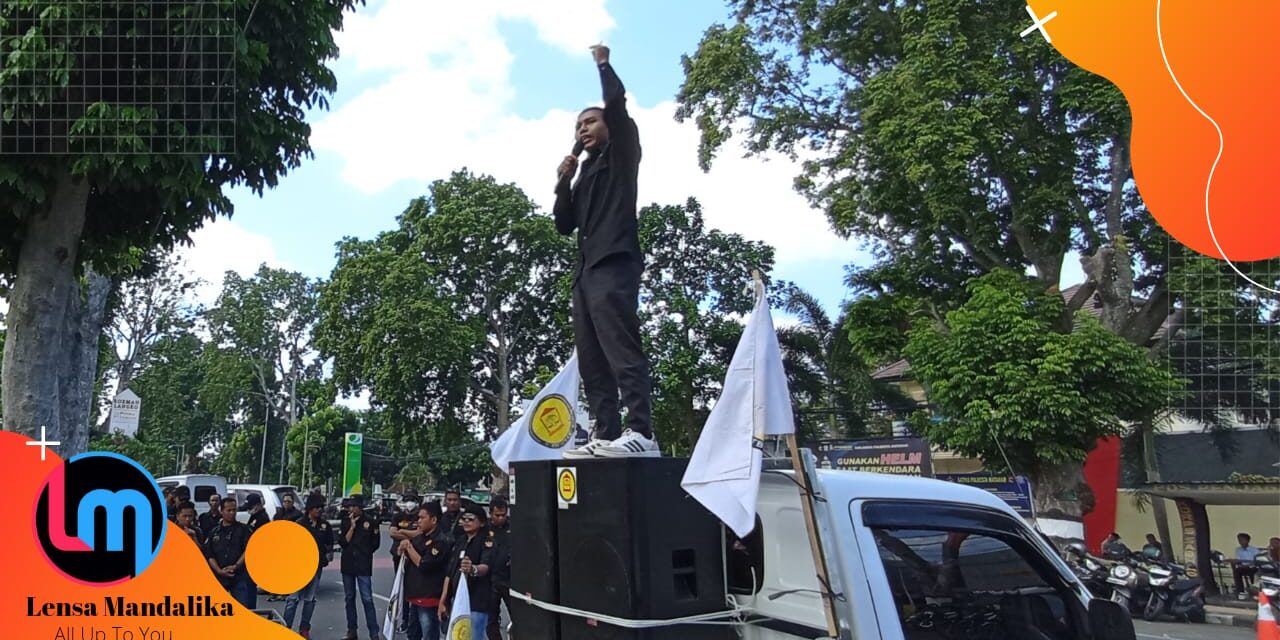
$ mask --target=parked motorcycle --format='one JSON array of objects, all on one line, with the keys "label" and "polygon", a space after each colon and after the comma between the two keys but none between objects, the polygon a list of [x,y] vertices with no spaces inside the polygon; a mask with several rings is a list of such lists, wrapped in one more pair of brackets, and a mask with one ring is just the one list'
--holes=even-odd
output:
[{"label": "parked motorcycle", "polygon": [[1155,621],[1166,615],[1190,622],[1205,622],[1205,612],[1204,587],[1201,580],[1190,578],[1182,565],[1171,563],[1160,563],[1145,568],[1150,589],[1147,601],[1142,613],[1144,620]]}]

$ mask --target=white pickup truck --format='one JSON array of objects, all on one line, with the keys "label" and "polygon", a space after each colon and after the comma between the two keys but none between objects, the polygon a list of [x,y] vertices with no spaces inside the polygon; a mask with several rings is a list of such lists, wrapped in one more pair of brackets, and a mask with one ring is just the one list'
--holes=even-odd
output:
[{"label": "white pickup truck", "polygon": [[[848,640],[914,640],[951,639],[976,640],[1132,640],[1136,635],[1127,611],[1113,603],[1092,598],[1048,542],[1001,500],[979,489],[935,480],[835,470],[815,470],[812,474],[814,515],[826,561],[840,638]],[[730,591],[747,616],[736,630],[744,640],[774,640],[830,637],[795,472],[767,469],[761,480],[756,531],[727,549]]]}]

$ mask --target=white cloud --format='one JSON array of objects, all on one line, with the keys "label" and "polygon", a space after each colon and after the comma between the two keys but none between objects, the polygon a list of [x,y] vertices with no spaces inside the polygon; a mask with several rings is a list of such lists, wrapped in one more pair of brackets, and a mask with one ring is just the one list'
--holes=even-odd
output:
[{"label": "white cloud", "polygon": [[[353,73],[387,73],[382,82],[351,99],[313,126],[313,144],[318,153],[334,153],[343,159],[342,179],[364,193],[377,193],[400,181],[427,182],[463,166],[517,184],[545,208],[551,207],[554,170],[572,143],[571,129],[579,104],[551,110],[534,120],[513,114],[515,88],[508,74],[513,58],[497,27],[502,20],[527,20],[544,42],[582,58],[581,70],[566,69],[588,83],[598,82],[585,49],[603,37],[614,24],[600,0],[528,3],[512,0],[456,5],[405,0],[388,0],[383,5],[351,17],[338,42]],[[800,171],[794,162],[774,154],[746,159],[734,149],[726,149],[708,174],[701,172],[696,163],[697,127],[673,121],[674,103],[667,101],[642,109],[643,96],[630,95],[628,104],[641,132],[644,157],[641,168],[639,204],[677,204],[692,196],[702,202],[708,225],[774,245],[779,264],[848,259],[855,251],[852,243],[835,238],[823,216],[792,190],[792,178]],[[635,58],[617,64],[625,82],[628,67],[642,64]]]},{"label": "white cloud", "polygon": [[289,268],[278,259],[270,238],[248,231],[231,219],[217,218],[191,234],[192,244],[179,250],[187,269],[203,282],[192,297],[197,304],[211,306],[221,291],[224,274],[228,271],[234,271],[243,276],[250,276],[264,263],[274,267]]}]

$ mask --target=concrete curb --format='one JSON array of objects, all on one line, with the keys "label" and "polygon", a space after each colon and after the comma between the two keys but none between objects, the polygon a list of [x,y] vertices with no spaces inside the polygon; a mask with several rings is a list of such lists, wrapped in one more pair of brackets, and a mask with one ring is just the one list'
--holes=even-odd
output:
[{"label": "concrete curb", "polygon": [[1240,613],[1232,613],[1206,612],[1206,623],[1220,625],[1251,629],[1256,626],[1256,614]]}]

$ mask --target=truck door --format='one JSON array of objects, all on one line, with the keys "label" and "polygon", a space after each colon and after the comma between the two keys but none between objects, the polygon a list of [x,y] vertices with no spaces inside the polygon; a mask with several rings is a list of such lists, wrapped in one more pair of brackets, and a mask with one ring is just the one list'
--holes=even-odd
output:
[{"label": "truck door", "polygon": [[1083,596],[1077,585],[1064,576],[1035,541],[1031,530],[1005,513],[983,507],[940,502],[875,500],[853,502],[850,506],[871,592],[875,600],[883,637],[908,640],[1073,640],[1090,637]]}]

